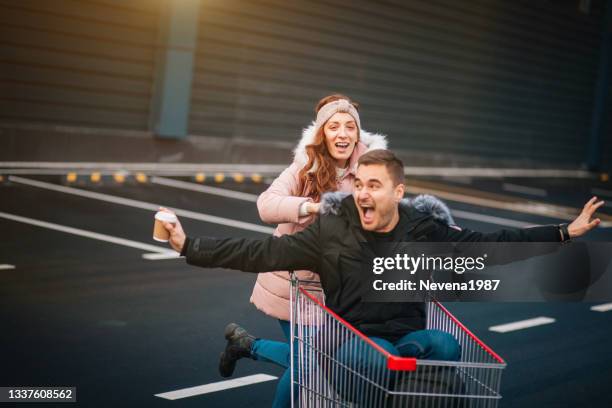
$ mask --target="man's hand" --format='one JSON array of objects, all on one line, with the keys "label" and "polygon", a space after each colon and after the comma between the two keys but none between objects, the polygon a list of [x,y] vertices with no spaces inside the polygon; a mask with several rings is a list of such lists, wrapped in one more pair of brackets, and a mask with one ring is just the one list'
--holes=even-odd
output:
[{"label": "man's hand", "polygon": [[[175,224],[166,222],[163,223],[164,228],[170,233],[169,243],[174,250],[180,253],[184,245],[186,238],[186,236],[180,223],[177,217],[177,221]],[[160,211],[166,212],[174,214],[173,212],[164,207],[160,207]]]},{"label": "man's hand", "polygon": [[601,220],[598,218],[591,220],[591,218],[598,208],[600,208],[604,203],[604,201],[596,202],[597,197],[592,197],[585,205],[581,213],[572,223],[568,225],[568,231],[571,239],[572,238],[578,237],[595,228],[600,224]]}]

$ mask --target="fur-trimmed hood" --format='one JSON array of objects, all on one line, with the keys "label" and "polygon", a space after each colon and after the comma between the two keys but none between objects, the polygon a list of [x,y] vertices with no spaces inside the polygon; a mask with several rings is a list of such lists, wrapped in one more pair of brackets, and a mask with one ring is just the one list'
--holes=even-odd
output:
[{"label": "fur-trimmed hood", "polygon": [[[431,216],[435,219],[449,226],[456,226],[456,225],[449,209],[445,203],[439,199],[431,195],[419,195],[414,198],[405,198],[400,201],[400,205],[409,208],[413,208],[420,212]],[[321,200],[320,215],[330,214],[337,215],[341,206],[341,201],[351,194],[342,192],[328,192],[323,195]]]},{"label": "fur-trimmed hood", "polygon": [[[296,163],[302,167],[306,165],[308,161],[308,157],[306,153],[306,146],[310,144],[314,141],[315,133],[315,122],[313,121],[307,128],[303,129],[302,138],[294,150],[294,159]],[[377,133],[371,133],[363,129],[360,130],[359,144],[361,144],[365,147],[365,151],[377,149],[387,149],[387,140],[385,135]]]}]

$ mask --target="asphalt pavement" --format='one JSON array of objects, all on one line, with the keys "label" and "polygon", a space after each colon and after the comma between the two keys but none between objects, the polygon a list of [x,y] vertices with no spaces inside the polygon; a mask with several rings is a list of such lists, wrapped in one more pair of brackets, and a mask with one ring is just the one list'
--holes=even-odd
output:
[{"label": "asphalt pavement", "polygon": [[[90,407],[172,406],[177,407],[271,407],[276,381],[268,381],[171,400],[155,395],[224,381],[217,373],[218,356],[224,346],[223,329],[228,322],[237,321],[258,336],[282,340],[282,333],[276,321],[257,311],[248,301],[256,276],[250,273],[190,267],[181,259],[146,260],[142,254],[168,249],[151,238],[153,211],[147,207],[160,205],[189,212],[192,217],[179,217],[189,235],[266,237],[265,225],[260,221],[252,198],[265,189],[265,184],[226,182],[215,187],[251,194],[239,199],[151,183],[81,182],[69,183],[61,176],[21,176],[37,185],[16,178],[0,184],[0,308],[0,362],[0,386],[76,386],[78,406]],[[457,303],[447,305],[460,319],[509,363],[503,376],[500,407],[612,407],[612,312],[593,311],[589,303],[506,303],[484,304]],[[430,177],[416,180],[423,186],[462,193],[447,201],[461,226],[489,232],[514,223],[539,224],[562,222],[563,218],[487,205],[489,199],[499,203],[536,201],[553,207],[578,208],[595,192],[612,203],[612,183],[597,180],[472,178],[443,179]],[[280,376],[283,370],[266,363],[242,359],[233,377],[240,378],[257,374]],[[492,326],[542,316],[553,318],[554,323],[503,333],[488,330]],[[589,240],[612,241],[612,228],[607,225],[589,235]],[[482,198],[482,206],[460,197]],[[233,226],[227,219],[246,223],[241,227]],[[601,211],[612,217],[612,205]]]}]

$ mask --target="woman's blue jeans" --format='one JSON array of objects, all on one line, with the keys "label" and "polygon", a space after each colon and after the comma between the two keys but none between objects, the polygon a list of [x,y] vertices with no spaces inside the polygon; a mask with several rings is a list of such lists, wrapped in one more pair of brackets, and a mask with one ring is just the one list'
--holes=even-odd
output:
[{"label": "woman's blue jeans", "polygon": [[273,408],[285,408],[291,406],[291,387],[290,358],[290,322],[278,319],[279,323],[287,341],[288,342],[282,342],[264,339],[257,339],[253,344],[251,352],[255,360],[265,361],[273,363],[286,368],[277,385],[276,392],[273,404]]},{"label": "woman's blue jeans", "polygon": [[[381,338],[371,337],[374,342],[392,354],[404,357],[415,357],[419,359],[458,361],[461,355],[461,347],[455,338],[450,334],[440,330],[418,330],[410,333],[393,342]],[[290,322],[279,320],[280,325],[288,342],[282,342],[263,339],[258,339],[253,343],[252,350],[253,357],[258,360],[271,362],[285,368],[284,372],[277,385],[273,408],[285,408],[291,406],[291,383],[290,362]],[[365,354],[357,350],[363,350],[363,346],[356,343],[363,343],[361,339],[356,339],[343,344],[338,348],[336,356],[339,361],[347,366],[363,372],[362,368],[366,367],[368,371],[375,372],[386,368],[386,359],[371,359]]]}]

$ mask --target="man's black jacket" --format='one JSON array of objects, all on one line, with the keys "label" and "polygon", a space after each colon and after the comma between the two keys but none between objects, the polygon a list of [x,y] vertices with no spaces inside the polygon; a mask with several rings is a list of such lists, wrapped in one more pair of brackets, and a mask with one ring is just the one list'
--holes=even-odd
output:
[{"label": "man's black jacket", "polygon": [[[358,211],[351,195],[341,200],[335,215],[322,215],[306,229],[296,234],[258,240],[242,238],[219,239],[203,237],[187,239],[182,252],[189,264],[205,267],[221,267],[250,272],[263,272],[279,270],[310,270],[318,273],[325,293],[326,305],[367,335],[381,337],[394,341],[406,333],[425,328],[425,308],[423,303],[362,303],[360,280],[362,243],[372,239],[371,234],[361,228]],[[545,226],[526,229],[505,229],[492,233],[483,233],[466,230],[458,230],[448,226],[431,215],[418,211],[413,206],[399,205],[400,219],[394,231],[393,240],[400,242],[558,242],[560,237],[557,226]]]}]

